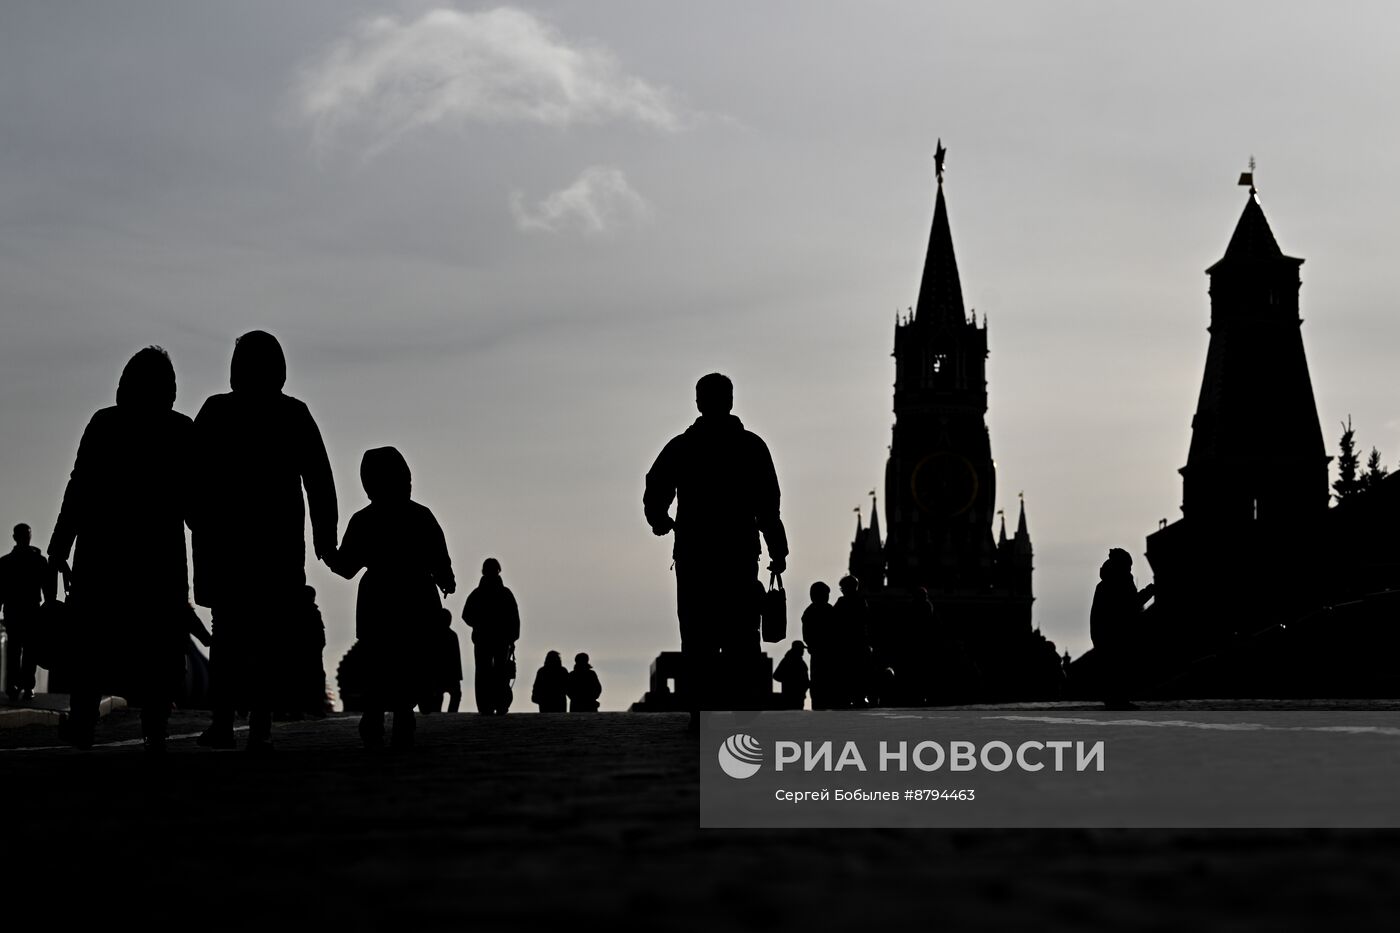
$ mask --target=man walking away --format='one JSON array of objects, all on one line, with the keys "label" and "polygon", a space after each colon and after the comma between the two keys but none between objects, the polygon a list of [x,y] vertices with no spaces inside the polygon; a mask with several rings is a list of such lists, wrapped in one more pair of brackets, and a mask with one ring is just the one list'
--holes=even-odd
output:
[{"label": "man walking away", "polygon": [[7,651],[5,676],[6,692],[11,702],[32,699],[36,669],[34,647],[42,599],[51,575],[48,562],[40,550],[31,544],[31,530],[29,525],[20,522],[13,529],[14,548],[0,559],[0,610],[3,614],[7,641]]},{"label": "man walking away", "polygon": [[520,617],[517,603],[511,591],[503,584],[501,564],[494,557],[483,561],[481,582],[467,598],[462,615],[464,621],[472,630],[475,665],[475,687],[478,710],[483,715],[506,715],[513,698],[510,682],[515,678],[514,646],[520,635]]},{"label": "man walking away", "polygon": [[[645,478],[644,509],[647,522],[657,537],[675,531],[673,552],[684,675],[680,689],[697,726],[699,709],[740,709],[772,690],[765,677],[753,683],[747,675],[760,650],[760,602],[756,597],[761,534],[768,548],[770,572],[781,574],[786,568],[788,544],[780,513],[780,493],[775,468],[766,444],[733,415],[733,385],[726,376],[711,372],[696,384],[696,405],[701,415],[687,430],[666,444]],[[673,501],[677,503],[675,518],[668,513]]]}]

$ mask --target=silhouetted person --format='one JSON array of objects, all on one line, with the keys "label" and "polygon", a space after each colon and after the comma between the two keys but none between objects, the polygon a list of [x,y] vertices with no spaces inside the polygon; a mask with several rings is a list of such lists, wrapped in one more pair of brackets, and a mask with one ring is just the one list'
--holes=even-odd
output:
[{"label": "silhouetted person", "polygon": [[477,706],[480,713],[488,715],[505,715],[513,699],[510,683],[515,677],[514,645],[520,634],[520,620],[518,606],[512,592],[503,583],[500,564],[494,557],[483,561],[481,582],[467,598],[462,615],[465,622],[472,630],[475,666],[475,687]]},{"label": "silhouetted person", "polygon": [[929,598],[926,588],[920,587],[912,593],[912,599],[906,610],[905,636],[901,639],[902,645],[889,657],[895,672],[899,702],[911,705],[928,705],[939,688],[940,678],[945,684],[950,681],[948,667],[952,661],[948,635]]},{"label": "silhouetted person", "polygon": [[[644,512],[655,536],[675,531],[673,552],[687,705],[694,715],[701,709],[741,708],[753,689],[734,680],[745,661],[759,653],[760,602],[755,597],[761,534],[768,550],[771,573],[784,571],[789,548],[780,514],[780,491],[771,455],[763,440],[745,428],[733,413],[733,385],[727,377],[714,372],[701,378],[696,386],[696,403],[701,416],[683,433],[666,444],[645,478]],[[677,505],[675,519],[668,514],[673,500]]]},{"label": "silhouetted person", "polygon": [[444,609],[440,615],[440,625],[430,637],[429,655],[425,659],[424,677],[426,682],[426,688],[418,705],[421,713],[442,712],[444,694],[448,699],[447,711],[453,713],[459,712],[462,697],[461,684],[463,677],[460,642],[456,633],[451,627],[453,619],[450,610]]},{"label": "silhouetted person", "polygon": [[834,624],[831,651],[837,677],[835,696],[839,708],[849,708],[865,706],[871,677],[869,643],[867,629],[867,605],[857,577],[847,575],[838,582],[841,595],[833,609]]},{"label": "silhouetted person", "polygon": [[569,672],[563,665],[561,655],[556,651],[549,651],[546,655],[543,665],[538,671],[532,688],[531,701],[537,704],[540,713],[565,712],[567,707]]},{"label": "silhouetted person", "polygon": [[1143,606],[1153,595],[1154,587],[1151,583],[1139,591],[1132,575],[1132,558],[1124,549],[1112,548],[1100,570],[1100,581],[1096,587],[1091,611],[1090,628],[1106,707],[1112,709],[1133,709],[1129,694],[1133,687],[1133,672],[1138,663],[1135,650]]},{"label": "silhouetted person", "polygon": [[328,711],[327,679],[324,663],[324,650],[326,642],[325,623],[316,600],[316,591],[310,585],[303,587],[297,619],[296,640],[297,649],[293,693],[296,702],[286,711],[295,715],[310,714],[323,717]]},{"label": "silhouetted person", "polygon": [[174,368],[164,350],[150,346],[134,355],[122,372],[114,406],[97,411],[84,430],[47,553],[55,572],[66,567],[70,551],[74,551],[68,612],[73,644],[70,728],[74,745],[90,747],[102,693],[119,694],[141,708],[142,731],[148,750],[163,750],[171,704],[183,678],[190,606],[185,531],[189,503],[188,486],[196,442],[190,418],[173,410],[176,388]]},{"label": "silhouetted person", "polygon": [[810,668],[812,703],[813,709],[829,709],[834,704],[835,682],[838,675],[838,664],[829,652],[835,638],[835,621],[834,608],[830,603],[830,586],[820,581],[811,584],[809,592],[811,602],[801,617],[802,639],[811,657]]},{"label": "silhouetted person", "polygon": [[7,638],[6,691],[11,701],[30,699],[33,694],[36,668],[34,646],[44,594],[49,590],[52,574],[43,553],[31,544],[31,528],[23,522],[13,527],[14,548],[0,559],[0,610],[3,614]]},{"label": "silhouetted person", "polygon": [[367,748],[383,746],[384,712],[394,713],[392,744],[396,747],[412,746],[415,728],[413,708],[418,702],[424,669],[441,624],[442,605],[439,596],[455,592],[455,580],[441,527],[429,509],[411,499],[411,472],[397,448],[383,447],[368,450],[361,459],[361,482],[371,503],[351,516],[339,549],[331,559],[332,570],[348,579],[365,570],[359,586],[356,607],[356,635],[367,654],[369,674],[365,704],[359,730]]},{"label": "silhouetted person", "polygon": [[778,665],[772,678],[780,684],[780,691],[783,709],[803,709],[811,681],[807,664],[803,661],[804,643],[796,639]]},{"label": "silhouetted person", "polygon": [[234,748],[233,710],[250,709],[249,751],[270,749],[271,710],[292,705],[301,664],[295,632],[305,613],[305,522],[309,505],[314,554],[323,561],[334,555],[338,525],[336,495],[329,461],[319,429],[304,402],[283,393],[287,364],[278,340],[264,331],[251,331],[238,339],[231,359],[230,392],[209,397],[195,419],[200,476],[193,529],[194,585],[196,602],[213,610],[213,643],[210,661],[214,717],[200,744]]},{"label": "silhouetted person", "polygon": [[602,690],[600,682],[596,672],[589,663],[589,654],[580,653],[575,656],[575,666],[567,675],[567,693],[570,703],[569,712],[596,712],[600,708],[599,700]]}]

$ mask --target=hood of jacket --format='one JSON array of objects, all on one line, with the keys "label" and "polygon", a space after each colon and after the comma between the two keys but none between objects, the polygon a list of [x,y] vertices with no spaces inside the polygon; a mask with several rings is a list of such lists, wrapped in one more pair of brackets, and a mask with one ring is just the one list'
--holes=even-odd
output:
[{"label": "hood of jacket", "polygon": [[362,484],[370,502],[404,501],[411,497],[411,471],[401,453],[394,447],[381,447],[368,450],[363,456],[360,471]]},{"label": "hood of jacket", "polygon": [[252,331],[237,339],[232,357],[230,373],[230,387],[234,392],[279,393],[286,383],[287,370],[284,352],[277,339],[266,331]]}]

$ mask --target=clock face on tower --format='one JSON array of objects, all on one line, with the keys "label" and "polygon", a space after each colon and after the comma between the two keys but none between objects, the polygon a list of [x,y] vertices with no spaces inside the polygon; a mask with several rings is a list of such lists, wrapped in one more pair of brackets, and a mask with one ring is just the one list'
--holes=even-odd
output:
[{"label": "clock face on tower", "polygon": [[980,477],[974,465],[966,457],[951,451],[939,451],[924,457],[916,466],[911,477],[911,489],[916,505],[926,514],[940,518],[949,518],[966,512],[975,501],[980,485]]}]

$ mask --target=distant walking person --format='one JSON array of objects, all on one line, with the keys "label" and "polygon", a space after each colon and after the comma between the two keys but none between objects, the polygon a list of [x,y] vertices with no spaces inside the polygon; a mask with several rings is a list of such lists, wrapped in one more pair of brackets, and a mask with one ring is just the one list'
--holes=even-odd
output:
[{"label": "distant walking person", "polygon": [[513,698],[510,682],[516,677],[514,647],[520,635],[520,617],[517,603],[511,591],[503,584],[501,564],[494,557],[483,561],[481,582],[468,596],[462,614],[463,620],[472,630],[475,666],[475,688],[478,711],[486,715],[506,715]]},{"label": "distant walking person", "polygon": [[793,642],[789,650],[780,662],[772,677],[779,683],[783,709],[804,709],[809,687],[811,683],[807,664],[803,661],[804,643],[799,640]]},{"label": "distant walking person", "polygon": [[0,610],[3,614],[7,638],[6,691],[11,702],[32,698],[36,671],[34,647],[42,602],[53,576],[43,553],[31,544],[31,528],[23,522],[13,527],[14,548],[0,559]]},{"label": "distant walking person", "polygon": [[[655,536],[675,532],[673,551],[686,700],[695,725],[697,710],[741,708],[771,691],[767,683],[750,684],[742,675],[744,663],[759,653],[760,601],[756,598],[760,532],[768,548],[770,572],[783,573],[789,548],[780,513],[780,490],[768,446],[733,415],[733,385],[726,376],[711,372],[696,384],[696,405],[701,415],[686,431],[666,444],[645,478],[644,514]],[[677,505],[675,518],[668,513],[673,500]]]},{"label": "distant walking person", "polygon": [[833,612],[834,623],[831,650],[837,677],[836,702],[837,708],[860,708],[868,705],[868,697],[873,691],[871,660],[867,621],[867,606],[858,578],[848,575],[839,580],[838,586],[842,595],[838,599]]},{"label": "distant walking person", "polygon": [[569,673],[562,663],[562,659],[558,651],[547,652],[543,666],[538,670],[532,690],[531,701],[537,704],[540,713],[565,712],[567,707]]},{"label": "distant walking person", "polygon": [[116,405],[96,411],[84,431],[47,552],[53,569],[62,570],[75,546],[68,610],[73,639],[70,739],[79,748],[91,747],[102,693],[119,694],[141,708],[142,733],[148,751],[164,750],[171,705],[183,677],[190,608],[185,529],[189,503],[189,477],[195,444],[193,425],[187,416],[172,410],[177,388],[173,366],[164,350],[151,346],[135,354],[124,368],[116,392]]},{"label": "distant walking person", "polygon": [[567,684],[567,694],[570,702],[569,713],[599,711],[599,700],[602,690],[596,671],[592,668],[588,654],[580,653],[575,656],[575,667],[568,673]]},{"label": "distant walking person", "polygon": [[213,723],[200,739],[202,746],[234,748],[233,717],[235,708],[250,710],[249,751],[271,749],[271,710],[296,707],[295,684],[307,663],[296,636],[306,615],[305,526],[308,507],[315,555],[324,562],[334,556],[338,527],[336,492],[328,456],[318,427],[305,403],[282,392],[288,373],[282,347],[271,334],[253,330],[237,340],[231,360],[230,392],[209,397],[196,418],[198,488],[192,524],[195,601],[213,610],[213,638],[210,663]]},{"label": "distant walking person", "polygon": [[421,713],[442,712],[444,693],[448,699],[447,711],[451,713],[459,712],[461,703],[463,674],[460,643],[457,634],[452,628],[453,617],[449,610],[444,609],[440,615],[440,624],[431,636],[428,653],[424,660],[423,676],[425,687],[418,705]]},{"label": "distant walking person", "polygon": [[829,650],[835,639],[835,627],[834,608],[830,603],[830,586],[819,581],[812,584],[809,590],[810,604],[803,613],[801,620],[803,641],[810,656],[810,669],[812,705],[814,710],[830,708],[835,702],[836,680],[839,674],[836,658]]},{"label": "distant walking person", "polygon": [[1110,709],[1132,709],[1136,707],[1130,701],[1134,669],[1139,662],[1135,649],[1140,636],[1139,625],[1143,607],[1156,591],[1152,583],[1138,590],[1132,574],[1132,559],[1128,552],[1119,548],[1112,548],[1100,569],[1100,581],[1096,587],[1091,610],[1090,628],[1105,706]]},{"label": "distant walking person", "polygon": [[365,569],[358,591],[356,609],[356,638],[363,646],[368,666],[365,701],[359,732],[367,749],[383,746],[385,712],[393,712],[392,746],[411,747],[416,727],[413,709],[420,699],[424,669],[431,661],[430,652],[441,646],[442,606],[439,596],[455,593],[456,584],[442,529],[430,509],[412,500],[411,470],[399,451],[391,446],[368,450],[361,459],[361,481],[370,503],[350,517],[340,548],[331,559],[332,570],[348,579]]}]

